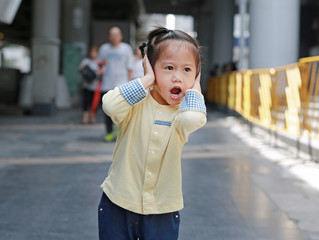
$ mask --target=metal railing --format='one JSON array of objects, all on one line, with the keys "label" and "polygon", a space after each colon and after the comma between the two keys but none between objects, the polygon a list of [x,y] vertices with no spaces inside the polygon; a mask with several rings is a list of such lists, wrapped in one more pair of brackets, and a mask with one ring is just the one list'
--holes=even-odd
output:
[{"label": "metal railing", "polygon": [[276,68],[239,71],[224,74],[220,76],[209,78],[207,85],[207,99],[220,105],[225,106],[239,113],[249,121],[258,124],[275,131],[283,131],[298,137],[305,134],[312,138],[319,139],[319,56],[315,57],[303,58],[297,63]]}]

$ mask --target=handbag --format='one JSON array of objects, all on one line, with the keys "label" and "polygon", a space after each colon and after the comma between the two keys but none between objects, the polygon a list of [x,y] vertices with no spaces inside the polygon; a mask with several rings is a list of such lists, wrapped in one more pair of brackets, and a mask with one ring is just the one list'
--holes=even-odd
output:
[{"label": "handbag", "polygon": [[96,78],[96,73],[87,65],[82,69],[81,73],[84,80],[88,83],[92,83]]}]

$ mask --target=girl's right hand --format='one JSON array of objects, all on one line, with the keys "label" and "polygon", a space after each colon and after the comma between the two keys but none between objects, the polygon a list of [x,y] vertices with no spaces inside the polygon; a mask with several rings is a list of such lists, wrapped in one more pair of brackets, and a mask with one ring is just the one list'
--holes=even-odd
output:
[{"label": "girl's right hand", "polygon": [[144,76],[140,78],[141,81],[145,89],[146,89],[154,85],[155,83],[155,77],[153,69],[146,54],[145,55],[143,60]]}]

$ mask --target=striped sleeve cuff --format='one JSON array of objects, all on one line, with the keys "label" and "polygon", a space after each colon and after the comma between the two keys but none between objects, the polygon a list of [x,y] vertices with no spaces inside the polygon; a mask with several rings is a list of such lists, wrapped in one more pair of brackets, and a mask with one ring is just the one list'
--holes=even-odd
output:
[{"label": "striped sleeve cuff", "polygon": [[139,78],[138,78],[120,86],[120,91],[123,96],[128,103],[132,106],[138,103],[142,100],[147,96],[147,92],[144,88]]},{"label": "striped sleeve cuff", "polygon": [[181,103],[180,107],[180,111],[200,111],[206,113],[206,108],[204,98],[198,91],[194,90],[187,90],[186,94],[184,98]]}]

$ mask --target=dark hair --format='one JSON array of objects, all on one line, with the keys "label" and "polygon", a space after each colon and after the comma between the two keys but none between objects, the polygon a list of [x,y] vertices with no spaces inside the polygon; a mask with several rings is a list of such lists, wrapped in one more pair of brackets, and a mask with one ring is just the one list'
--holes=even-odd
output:
[{"label": "dark hair", "polygon": [[197,40],[192,37],[186,33],[182,31],[178,30],[170,30],[166,28],[162,27],[158,27],[149,32],[148,37],[147,36],[148,41],[143,43],[138,47],[141,51],[143,58],[145,54],[145,47],[146,49],[146,53],[152,67],[154,67],[155,63],[158,58],[159,54],[163,47],[163,42],[167,40],[175,40],[188,42],[190,44],[194,47],[194,53],[196,57],[197,65],[197,75],[200,70],[201,62],[201,48]]},{"label": "dark hair", "polygon": [[98,51],[98,49],[99,49],[97,45],[93,45],[90,47],[90,51],[94,50]]}]

